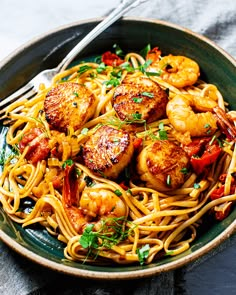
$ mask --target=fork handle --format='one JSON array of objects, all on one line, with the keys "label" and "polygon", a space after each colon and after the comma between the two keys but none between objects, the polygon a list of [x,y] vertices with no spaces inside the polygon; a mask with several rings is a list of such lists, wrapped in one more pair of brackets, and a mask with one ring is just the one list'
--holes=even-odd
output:
[{"label": "fork handle", "polygon": [[122,0],[120,4],[116,7],[109,16],[108,16],[101,22],[91,31],[70,51],[57,67],[58,72],[60,72],[66,69],[68,65],[69,65],[79,52],[80,52],[93,40],[101,33],[123,15],[131,9],[148,0]]}]

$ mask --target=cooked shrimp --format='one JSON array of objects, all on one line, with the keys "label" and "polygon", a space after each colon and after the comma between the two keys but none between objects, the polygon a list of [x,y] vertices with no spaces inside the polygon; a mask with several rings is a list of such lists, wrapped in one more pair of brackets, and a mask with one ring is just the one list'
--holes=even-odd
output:
[{"label": "cooked shrimp", "polygon": [[65,171],[64,183],[63,188],[63,206],[66,213],[71,224],[76,232],[81,234],[89,222],[95,224],[95,229],[100,227],[100,221],[109,218],[114,218],[126,216],[126,206],[122,199],[118,197],[115,193],[110,190],[106,189],[96,188],[85,188],[82,194],[79,198],[78,187],[78,180],[76,175],[76,171],[74,166],[66,166]]},{"label": "cooked shrimp", "polygon": [[138,113],[141,119],[148,122],[152,122],[165,116],[166,116],[166,105],[168,101],[168,95],[158,84],[151,80],[145,77],[137,77],[134,79],[126,79],[121,85],[117,87],[114,93],[113,100],[113,105],[116,112],[118,116],[121,120],[133,120],[133,115]]},{"label": "cooked shrimp", "polygon": [[44,104],[44,108],[46,116],[48,122],[52,128],[59,131],[66,132],[69,127],[71,127],[76,130],[82,127],[85,122],[93,116],[97,102],[95,95],[85,86],[77,83],[66,82],[61,84],[60,84],[50,90],[46,97]]},{"label": "cooked shrimp", "polygon": [[181,169],[188,168],[189,164],[189,159],[187,155],[183,149],[179,146],[170,141],[166,140],[158,140],[144,148],[139,155],[137,159],[137,170],[140,175],[141,180],[146,181],[146,186],[160,191],[166,191],[178,188],[184,183],[186,176],[181,171]]},{"label": "cooked shrimp", "polygon": [[[181,94],[176,96],[168,102],[166,110],[168,118],[175,130],[181,133],[189,133],[192,137],[206,136],[210,136],[216,131],[217,127],[217,121],[215,117],[212,112],[213,108],[217,106],[217,102],[205,97],[196,96],[188,94]],[[195,114],[194,110],[200,111]]]},{"label": "cooked shrimp", "polygon": [[157,67],[157,68],[161,73],[161,78],[168,83],[178,88],[182,88],[184,87],[193,85],[197,81],[200,74],[200,70],[198,65],[196,62],[191,59],[184,56],[179,56],[167,55],[169,56],[164,56],[159,62],[154,64],[153,67]]},{"label": "cooked shrimp", "polygon": [[121,171],[127,166],[131,159],[133,154],[134,149],[133,144],[131,137],[129,133],[125,131],[120,129],[118,130],[114,128],[107,126],[102,126],[94,132],[85,143],[83,147],[83,158],[86,166],[94,173],[100,176],[104,175],[109,178],[117,178]]}]

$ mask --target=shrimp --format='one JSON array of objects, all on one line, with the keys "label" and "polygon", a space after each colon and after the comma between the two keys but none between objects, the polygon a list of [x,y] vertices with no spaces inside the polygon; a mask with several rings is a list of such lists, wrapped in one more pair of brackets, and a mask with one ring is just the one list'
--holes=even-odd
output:
[{"label": "shrimp", "polygon": [[62,203],[67,216],[71,224],[77,233],[82,234],[85,228],[89,223],[93,223],[95,229],[99,229],[100,225],[100,221],[103,219],[123,217],[126,216],[126,206],[122,199],[118,197],[115,193],[107,189],[95,188],[85,188],[80,198],[79,196],[78,181],[74,165],[70,166],[67,165],[65,169],[64,185],[63,186]]},{"label": "shrimp", "polygon": [[[206,97],[195,96],[188,94],[179,94],[169,101],[166,108],[167,116],[170,122],[175,129],[177,131],[183,134],[186,133],[190,134],[190,136],[194,137],[207,136],[211,136],[217,129],[217,120],[212,112],[215,107],[216,107],[218,103]],[[199,111],[195,114],[194,110]]]},{"label": "shrimp", "polygon": [[198,64],[194,61],[191,59],[184,56],[179,56],[167,55],[169,56],[164,56],[159,62],[154,65],[154,68],[157,64],[157,68],[161,73],[161,78],[168,83],[178,88],[182,88],[184,87],[193,85],[197,81],[200,74],[200,70]]}]

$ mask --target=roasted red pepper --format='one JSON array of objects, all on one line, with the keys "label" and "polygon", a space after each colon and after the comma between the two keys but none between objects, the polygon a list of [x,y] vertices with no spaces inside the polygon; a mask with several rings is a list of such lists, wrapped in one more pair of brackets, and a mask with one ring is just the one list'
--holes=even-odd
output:
[{"label": "roasted red pepper", "polygon": [[109,66],[113,66],[114,67],[118,66],[123,63],[126,62],[117,55],[109,51],[108,51],[102,54],[102,62]]},{"label": "roasted red pepper", "polygon": [[194,171],[197,173],[195,174],[200,174],[204,172],[207,167],[215,162],[219,156],[221,152],[221,147],[220,149],[219,145],[213,143],[212,145],[207,145],[206,149],[201,156],[192,156],[190,160],[190,162]]},{"label": "roasted red pepper", "polygon": [[136,150],[140,148],[142,144],[142,138],[138,138],[136,137],[133,142],[134,149],[136,149]]},{"label": "roasted red pepper", "polygon": [[35,164],[39,161],[46,159],[50,151],[49,144],[49,139],[45,137],[40,137],[42,138],[38,137],[43,134],[43,131],[39,128],[32,128],[29,132],[24,135],[22,139],[19,143],[19,148],[21,153],[23,152],[26,146],[29,146],[28,151],[25,157],[28,160],[33,164]]}]

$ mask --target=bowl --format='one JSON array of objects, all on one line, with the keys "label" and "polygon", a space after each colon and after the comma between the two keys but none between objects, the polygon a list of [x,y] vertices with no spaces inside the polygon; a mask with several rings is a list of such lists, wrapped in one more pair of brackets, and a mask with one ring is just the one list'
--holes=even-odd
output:
[{"label": "bowl", "polygon": [[[132,279],[150,276],[178,268],[198,259],[214,249],[236,231],[236,207],[222,222],[217,222],[192,243],[190,249],[174,257],[165,257],[160,260],[144,266],[130,265],[106,266],[90,265],[67,261],[63,257],[63,245],[44,230],[31,228],[25,229],[10,220],[0,207],[0,237],[7,245],[17,252],[37,263],[53,270],[80,277],[103,279]],[[236,87],[235,83],[236,71],[236,61],[228,54],[208,39],[179,26],[166,22],[150,19],[123,18],[110,27],[81,52],[80,59],[100,54],[112,48],[113,44],[117,43],[123,49],[127,51],[138,51],[143,48],[149,43],[160,48],[164,54],[185,55],[197,61],[200,66],[202,79],[216,85],[220,90],[224,97],[230,104],[232,109],[236,109]],[[19,48],[0,63],[0,97],[4,98],[21,86],[43,69],[52,68],[57,65],[76,43],[88,33],[102,19],[94,19],[75,23],[55,29],[33,40]]]}]

